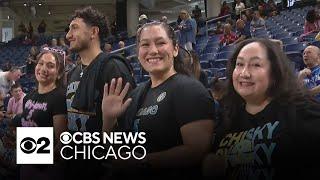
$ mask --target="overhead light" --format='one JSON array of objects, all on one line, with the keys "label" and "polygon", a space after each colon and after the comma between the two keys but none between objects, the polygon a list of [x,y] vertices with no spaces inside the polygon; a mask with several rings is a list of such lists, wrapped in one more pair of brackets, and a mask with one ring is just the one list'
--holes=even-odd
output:
[{"label": "overhead light", "polygon": [[42,3],[40,3],[37,5],[42,6]]},{"label": "overhead light", "polygon": [[7,19],[10,19],[10,16],[7,16]]},{"label": "overhead light", "polygon": [[51,11],[49,9],[48,14],[49,15],[51,15]]},{"label": "overhead light", "polygon": [[27,5],[27,3],[24,3],[25,8]]}]

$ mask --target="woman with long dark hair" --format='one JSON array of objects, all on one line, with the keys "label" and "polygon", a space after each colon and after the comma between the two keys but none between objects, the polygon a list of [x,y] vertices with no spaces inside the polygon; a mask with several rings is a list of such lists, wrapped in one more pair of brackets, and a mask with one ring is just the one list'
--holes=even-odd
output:
[{"label": "woman with long dark hair", "polygon": [[299,84],[289,64],[289,61],[283,52],[271,41],[264,39],[251,39],[243,42],[238,46],[229,62],[227,73],[227,79],[229,79],[225,101],[226,109],[223,124],[217,132],[214,145],[214,153],[207,157],[204,164],[204,173],[207,175],[220,176],[235,179],[273,179],[290,178],[307,179],[308,176],[312,177],[319,174],[312,170],[319,170],[319,150],[320,134],[319,130],[320,124],[320,106]]},{"label": "woman with long dark hair", "polygon": [[[16,115],[13,120],[13,124],[16,126],[29,127],[53,127],[54,131],[54,151],[58,154],[54,157],[59,157],[61,144],[59,139],[61,133],[67,129],[67,121],[66,116],[67,112],[66,107],[65,91],[63,90],[64,62],[63,57],[53,49],[48,48],[42,51],[37,57],[37,64],[35,68],[35,76],[38,84],[36,89],[25,96],[23,100],[23,111],[21,115]],[[62,172],[56,160],[55,165],[50,166],[44,165],[22,165],[20,173],[21,179],[61,179]]]},{"label": "woman with long dark hair", "polygon": [[[147,141],[145,145],[147,152],[145,159],[136,163],[150,166],[149,172],[153,172],[158,171],[159,173],[151,173],[152,176],[163,177],[179,177],[183,176],[190,177],[190,173],[196,173],[191,168],[199,166],[202,159],[209,149],[214,126],[213,119],[215,114],[212,110],[213,104],[208,91],[202,86],[200,82],[188,75],[188,71],[185,67],[183,60],[177,58],[179,49],[173,29],[167,24],[156,22],[146,24],[139,29],[137,33],[137,48],[139,60],[142,66],[149,74],[151,80],[145,83],[140,85],[130,94],[128,99],[123,100],[128,90],[128,83],[121,92],[122,80],[113,79],[110,84],[106,84],[102,106],[103,116],[103,130],[107,132],[112,131],[116,123],[122,128],[136,132],[145,132]],[[131,168],[139,166],[135,164]],[[119,118],[122,113],[123,119]],[[124,122],[130,122],[125,125]],[[187,172],[185,168],[190,169]]]}]

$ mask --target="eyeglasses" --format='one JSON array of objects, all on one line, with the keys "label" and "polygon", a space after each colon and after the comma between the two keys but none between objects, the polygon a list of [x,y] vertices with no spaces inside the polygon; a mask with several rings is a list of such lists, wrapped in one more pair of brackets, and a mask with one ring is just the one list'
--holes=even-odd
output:
[{"label": "eyeglasses", "polygon": [[63,58],[63,63],[65,67],[66,52],[64,50],[53,48],[48,47],[44,47],[43,46],[42,51],[47,51],[56,53],[62,56]]}]

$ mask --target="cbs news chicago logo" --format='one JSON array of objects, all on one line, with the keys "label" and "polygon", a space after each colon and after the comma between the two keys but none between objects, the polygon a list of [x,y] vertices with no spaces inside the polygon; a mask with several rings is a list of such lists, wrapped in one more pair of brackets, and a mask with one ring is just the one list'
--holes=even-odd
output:
[{"label": "cbs news chicago logo", "polygon": [[17,150],[17,164],[52,164],[54,163],[53,152],[53,127],[17,127],[17,134],[16,132],[17,138],[16,144]]}]

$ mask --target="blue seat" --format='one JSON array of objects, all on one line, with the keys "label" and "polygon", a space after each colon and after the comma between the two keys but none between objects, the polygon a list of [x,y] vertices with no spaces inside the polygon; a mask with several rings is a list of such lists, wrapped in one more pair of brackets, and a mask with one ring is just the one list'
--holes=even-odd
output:
[{"label": "blue seat", "polygon": [[320,48],[320,41],[315,41],[311,43],[311,44]]},{"label": "blue seat", "polygon": [[219,70],[218,68],[217,77],[222,78],[220,77],[225,77],[226,75],[226,68],[220,68]]},{"label": "blue seat", "polygon": [[213,42],[220,41],[220,35],[213,35],[215,36],[210,36],[209,38],[209,42]]},{"label": "blue seat", "polygon": [[216,59],[214,62],[214,63],[215,66],[213,67],[218,68],[226,68],[228,60],[229,59]]},{"label": "blue seat", "polygon": [[229,57],[230,55],[231,57],[232,52],[230,51],[226,51],[218,53],[217,52],[216,59],[228,59]]},{"label": "blue seat", "polygon": [[278,33],[274,35],[273,34],[273,38],[277,39],[281,39],[285,38],[290,37],[289,33],[287,32],[281,32],[283,33]]},{"label": "blue seat", "polygon": [[309,34],[303,37],[303,40],[308,42],[312,42],[315,41],[315,36],[318,34],[316,33],[313,33]]},{"label": "blue seat", "polygon": [[[218,72],[219,69],[217,68],[210,68],[207,70],[211,71],[211,75],[213,76],[217,76]],[[212,65],[212,67],[213,67],[213,66]]]},{"label": "blue seat", "polygon": [[206,69],[211,68],[211,65],[209,61],[202,61],[201,60],[200,65],[202,69]]},{"label": "blue seat", "polygon": [[289,51],[291,52],[286,52],[286,54],[288,58],[291,62],[294,62],[295,69],[298,71],[302,70],[303,69],[305,65],[304,65],[302,53],[299,51]]},{"label": "blue seat", "polygon": [[218,52],[218,47],[211,47],[207,46],[204,52],[204,53],[208,54],[206,53],[214,53]]},{"label": "blue seat", "polygon": [[214,53],[207,53],[200,56],[200,61],[208,61],[213,58],[214,58]]},{"label": "blue seat", "polygon": [[285,38],[280,39],[283,43],[285,45],[290,44],[294,44],[298,43],[298,39],[296,38],[290,37]]},{"label": "blue seat", "polygon": [[285,45],[284,49],[286,53],[287,52],[292,51],[297,51],[301,52],[306,48],[306,44],[302,43],[294,43],[296,44],[291,44]]},{"label": "blue seat", "polygon": [[292,36],[301,36],[299,35],[303,34],[304,30],[299,30],[297,31],[292,33]]},{"label": "blue seat", "polygon": [[220,52],[224,52],[228,51],[232,52],[235,48],[235,45],[227,45],[222,47],[221,47],[219,51]]}]

